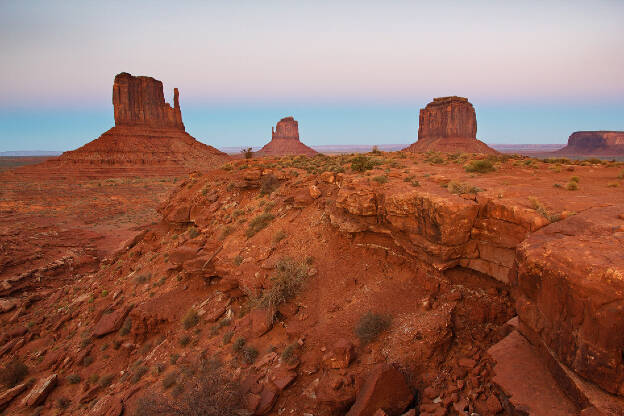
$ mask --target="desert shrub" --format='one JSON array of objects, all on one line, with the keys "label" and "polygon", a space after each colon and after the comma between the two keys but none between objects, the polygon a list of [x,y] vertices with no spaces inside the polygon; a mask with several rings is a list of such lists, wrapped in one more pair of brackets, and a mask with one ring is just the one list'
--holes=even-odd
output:
[{"label": "desert shrub", "polygon": [[242,265],[243,257],[239,255],[238,255],[234,257],[233,262],[234,265],[239,266],[241,263]]},{"label": "desert shrub", "polygon": [[164,388],[167,389],[176,384],[177,380],[177,373],[174,371],[167,373],[163,379],[162,383]]},{"label": "desert shrub", "polygon": [[69,384],[77,384],[81,382],[81,376],[77,374],[69,374],[71,375],[67,376],[67,380]]},{"label": "desert shrub", "polygon": [[91,374],[93,375],[90,375],[88,380],[90,384],[94,384],[97,383],[100,377],[96,374]]},{"label": "desert shrub", "polygon": [[466,194],[473,193],[475,194],[482,191],[481,189],[475,186],[465,183],[450,181],[447,186],[448,191],[455,194]]},{"label": "desert shrub", "polygon": [[566,185],[566,189],[571,191],[576,190],[578,190],[578,182],[572,181],[571,179]]},{"label": "desert shrub", "polygon": [[230,343],[233,335],[233,331],[228,331],[224,333],[223,338],[223,344],[226,345]]},{"label": "desert shrub", "polygon": [[232,347],[233,352],[237,353],[241,351],[243,351],[242,350],[246,343],[246,341],[244,338],[240,337],[236,339],[233,344]]},{"label": "desert shrub", "polygon": [[368,311],[367,313],[361,316],[355,328],[355,333],[362,343],[366,344],[374,340],[381,333],[389,328],[391,322],[390,318],[384,315]]},{"label": "desert shrub", "polygon": [[242,348],[240,352],[242,358],[245,363],[250,364],[254,363],[258,355],[259,354],[257,349],[252,346],[247,346],[247,345]]},{"label": "desert shrub", "polygon": [[244,148],[240,151],[242,155],[243,155],[245,159],[250,159],[254,156],[253,155],[252,147],[247,147],[249,148]]},{"label": "desert shrub", "polygon": [[270,174],[262,176],[260,183],[260,195],[269,195],[273,192],[279,187],[280,183],[278,179],[274,175]]},{"label": "desert shrub", "polygon": [[382,153],[379,149],[377,145],[374,145],[372,148],[371,153],[375,154],[377,155]]},{"label": "desert shrub", "polygon": [[577,176],[573,176],[572,178],[571,176],[570,182],[574,182],[578,183],[580,182],[580,178]]},{"label": "desert shrub", "polygon": [[141,380],[142,377],[148,372],[148,368],[145,366],[138,366],[134,371],[131,378],[131,382],[134,384]]},{"label": "desert shrub", "polygon": [[179,382],[172,392],[174,399],[169,400],[163,395],[152,394],[141,397],[138,401],[136,416],[195,416],[199,415],[216,416],[231,416],[243,414],[245,408],[244,397],[240,385],[228,377],[226,372],[219,366],[202,364],[201,368],[188,380],[185,390]]},{"label": "desert shrub", "polygon": [[624,170],[623,170],[619,173],[618,178],[619,179],[624,179]]},{"label": "desert shrub", "polygon": [[273,214],[268,213],[264,213],[257,216],[250,221],[248,228],[245,235],[249,238],[268,226],[273,219],[275,218]]},{"label": "desert shrub", "polygon": [[273,242],[276,244],[282,240],[287,237],[287,233],[284,230],[280,230],[275,234],[273,238]]},{"label": "desert shrub", "polygon": [[372,178],[374,181],[380,184],[384,184],[387,183],[388,179],[387,176],[383,175],[379,175],[381,176],[376,176]]},{"label": "desert shrub", "polygon": [[219,236],[219,240],[223,240],[234,231],[234,228],[231,226],[227,226],[223,228]]},{"label": "desert shrub", "polygon": [[607,187],[611,187],[614,188],[619,187],[620,184],[617,182],[609,182],[607,185]]},{"label": "desert shrub", "polygon": [[297,357],[296,353],[299,347],[299,343],[295,342],[294,343],[287,345],[282,353],[281,357],[282,361],[286,362],[287,363],[293,363],[297,358]]},{"label": "desert shrub", "polygon": [[189,329],[193,327],[199,323],[199,316],[197,312],[193,309],[191,308],[186,314],[183,319],[183,324],[184,328],[188,330]]},{"label": "desert shrub", "polygon": [[376,165],[380,164],[376,160],[367,156],[363,155],[358,155],[351,159],[351,169],[356,172],[362,172],[373,169]]},{"label": "desert shrub", "polygon": [[104,388],[109,386],[112,382],[114,378],[114,375],[110,374],[111,375],[106,375],[100,378],[99,383],[100,386]]},{"label": "desert shrub", "polygon": [[122,326],[119,331],[119,333],[121,336],[125,336],[126,335],[130,332],[131,328],[131,322],[130,318],[127,318],[122,325]]},{"label": "desert shrub", "polygon": [[306,263],[297,261],[289,257],[283,257],[276,263],[274,272],[270,278],[271,283],[271,287],[263,291],[259,298],[256,301],[258,305],[266,308],[272,316],[277,306],[293,298],[300,290],[304,281],[308,274],[308,266]]},{"label": "desert shrub", "polygon": [[199,232],[197,228],[195,227],[190,227],[189,230],[189,237],[192,239],[196,238],[199,234]]},{"label": "desert shrub", "polygon": [[82,365],[85,367],[87,367],[93,363],[94,359],[91,355],[88,355],[84,357],[82,361]]},{"label": "desert shrub", "polygon": [[494,165],[491,161],[484,159],[480,159],[478,160],[473,160],[464,165],[464,169],[468,172],[472,172],[485,173],[495,171]]},{"label": "desert shrub", "polygon": [[535,210],[541,215],[551,222],[556,222],[561,219],[561,215],[552,213],[548,210],[545,207],[536,197],[528,197],[531,204],[531,207]]},{"label": "desert shrub", "polygon": [[425,156],[425,161],[432,164],[443,164],[444,160],[440,154],[441,153],[435,152],[428,152]]},{"label": "desert shrub", "polygon": [[71,404],[71,400],[65,397],[60,397],[56,399],[57,408],[63,410],[61,409],[66,409]]},{"label": "desert shrub", "polygon": [[182,346],[186,346],[190,343],[191,339],[189,335],[183,335],[179,340],[179,344]]},{"label": "desert shrub", "polygon": [[180,355],[176,353],[175,353],[170,356],[170,362],[173,366],[174,365],[176,364],[178,359],[179,359]]},{"label": "desert shrub", "polygon": [[0,383],[8,388],[12,388],[23,380],[28,373],[29,369],[24,363],[17,358],[12,358],[0,371]]},{"label": "desert shrub", "polygon": [[410,175],[403,180],[411,185],[411,186],[416,187],[420,186],[420,184],[415,175]]}]

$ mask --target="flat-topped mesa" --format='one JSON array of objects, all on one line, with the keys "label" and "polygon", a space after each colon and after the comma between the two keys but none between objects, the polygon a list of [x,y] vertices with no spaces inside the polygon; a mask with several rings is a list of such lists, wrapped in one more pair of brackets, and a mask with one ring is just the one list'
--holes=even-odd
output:
[{"label": "flat-topped mesa", "polygon": [[283,118],[276,124],[275,128],[272,128],[272,140],[277,139],[288,139],[299,140],[298,123],[292,116]]},{"label": "flat-topped mesa", "polygon": [[600,155],[609,156],[624,155],[624,131],[580,131],[572,133],[569,137],[567,146],[555,152],[563,155]]},{"label": "flat-topped mesa", "polygon": [[419,121],[418,140],[403,150],[413,152],[427,152],[431,151],[453,153],[459,152],[470,153],[496,154],[497,152],[481,141],[476,139],[477,126],[475,109],[466,97],[448,96],[433,99],[426,107],[420,110]]},{"label": "flat-topped mesa", "polygon": [[115,75],[112,98],[114,109],[115,126],[142,126],[160,128],[172,128],[181,130],[185,129],[182,119],[179,103],[179,92],[177,88],[174,89],[174,104],[173,108],[165,101],[162,82],[151,77],[145,76],[135,76],[125,72]]},{"label": "flat-topped mesa", "polygon": [[445,97],[436,98],[423,109],[420,110],[418,139],[439,138],[454,138],[458,137],[475,139],[477,130],[476,114],[474,108],[467,98],[453,96]]},{"label": "flat-topped mesa", "polygon": [[255,154],[259,156],[273,156],[296,155],[314,156],[317,152],[300,141],[298,127],[298,122],[292,117],[285,117],[280,120],[272,130],[272,140]]}]

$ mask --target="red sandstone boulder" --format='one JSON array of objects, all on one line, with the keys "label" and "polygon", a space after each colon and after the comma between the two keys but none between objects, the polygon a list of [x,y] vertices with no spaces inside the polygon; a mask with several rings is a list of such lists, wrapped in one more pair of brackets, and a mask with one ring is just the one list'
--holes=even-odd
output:
[{"label": "red sandstone boulder", "polygon": [[34,385],[32,389],[28,394],[22,401],[22,405],[30,407],[36,406],[44,402],[47,396],[56,386],[58,377],[57,374],[53,374],[48,377],[40,380]]},{"label": "red sandstone boulder", "polygon": [[294,155],[303,155],[314,156],[317,152],[299,141],[298,122],[292,117],[287,117],[280,120],[272,131],[272,140],[256,153],[259,156],[271,156]]},{"label": "red sandstone boulder", "polygon": [[535,344],[544,346],[561,362],[586,379],[592,381],[605,390],[620,395],[624,395],[624,363],[622,359],[622,347],[624,343],[624,251],[622,247],[624,235],[619,229],[624,223],[617,215],[622,211],[619,206],[593,208],[547,226],[532,234],[517,248],[517,272],[512,274],[511,283],[515,290],[516,308],[518,313],[521,332]]},{"label": "red sandstone boulder", "polygon": [[376,367],[358,392],[356,400],[346,416],[373,416],[377,409],[382,409],[390,416],[396,416],[401,414],[407,407],[413,399],[413,395],[403,376],[394,366],[387,364],[381,364]]},{"label": "red sandstone boulder", "polygon": [[354,346],[352,342],[345,339],[339,339],[334,345],[330,351],[323,357],[323,362],[327,368],[337,369],[344,368],[348,368],[354,356]]},{"label": "red sandstone boulder", "polygon": [[103,314],[102,316],[95,325],[93,329],[93,335],[97,337],[101,337],[112,332],[118,331],[121,327],[124,321],[130,310],[129,306],[112,312],[108,314]]},{"label": "red sandstone boulder", "polygon": [[7,390],[0,394],[0,411],[6,407],[9,403],[19,395],[27,388],[26,384],[20,384]]}]

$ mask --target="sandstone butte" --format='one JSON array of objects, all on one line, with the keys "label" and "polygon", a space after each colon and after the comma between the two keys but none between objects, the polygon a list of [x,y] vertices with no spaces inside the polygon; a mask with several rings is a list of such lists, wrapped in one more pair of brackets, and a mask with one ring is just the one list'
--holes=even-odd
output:
[{"label": "sandstone butte", "polygon": [[183,174],[195,169],[204,169],[218,166],[230,159],[227,155],[211,146],[205,145],[186,133],[181,114],[178,88],[174,89],[173,108],[165,101],[162,82],[151,77],[143,76],[133,76],[127,73],[121,73],[115,76],[113,87],[112,100],[114,110],[115,126],[104,133],[98,138],[75,150],[63,153],[60,157],[43,163],[41,169],[62,169],[90,175],[132,174],[147,175]]},{"label": "sandstone butte", "polygon": [[413,152],[424,152],[473,153],[496,154],[497,152],[482,142],[476,139],[477,127],[476,114],[473,106],[466,98],[454,96],[436,98],[424,108],[420,110],[418,140],[403,150]]},{"label": "sandstone butte", "polygon": [[318,153],[316,151],[302,143],[299,138],[298,123],[293,117],[285,117],[280,120],[272,131],[272,140],[256,153],[259,156],[271,156],[300,155],[312,156]]},{"label": "sandstone butte", "polygon": [[553,153],[556,154],[566,156],[620,156],[624,155],[624,131],[578,131],[570,135],[567,146]]}]

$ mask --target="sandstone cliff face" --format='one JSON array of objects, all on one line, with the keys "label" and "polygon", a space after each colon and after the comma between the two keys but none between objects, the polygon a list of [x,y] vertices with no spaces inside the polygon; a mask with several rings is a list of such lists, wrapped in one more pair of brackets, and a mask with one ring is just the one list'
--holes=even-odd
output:
[{"label": "sandstone cliff face", "polygon": [[272,140],[256,153],[259,156],[272,156],[295,155],[303,155],[314,156],[317,152],[299,141],[298,122],[292,117],[287,117],[280,120],[272,131]]},{"label": "sandstone cliff face", "polygon": [[477,126],[475,110],[471,103],[464,97],[451,96],[447,97],[436,98],[424,108],[420,110],[419,122],[418,141],[403,150],[414,152],[427,152],[431,151],[444,152],[460,152],[493,154],[498,153],[476,138]]},{"label": "sandstone cliff face", "polygon": [[179,103],[179,91],[174,88],[174,108],[164,101],[162,82],[151,77],[143,76],[133,76],[127,73],[120,73],[115,78],[113,86],[113,99],[115,126],[104,133],[98,138],[73,151],[66,152],[57,159],[46,162],[46,166],[54,168],[68,166],[78,174],[97,175],[101,174],[120,173],[140,174],[145,175],[158,174],[163,175],[184,173],[194,169],[210,168],[221,164],[230,159],[226,154],[212,147],[199,142],[185,131]]},{"label": "sandstone cliff face", "polygon": [[618,131],[579,131],[570,135],[567,146],[556,152],[557,154],[568,155],[602,155],[606,156],[611,155],[624,155],[624,132]]},{"label": "sandstone cliff face", "polygon": [[420,110],[418,139],[448,138],[453,137],[476,138],[477,127],[476,114],[473,106],[467,99],[462,97],[453,96],[447,97],[436,98],[423,109]]},{"label": "sandstone cliff face", "polygon": [[133,76],[127,73],[119,73],[114,80],[112,99],[114,108],[115,126],[133,126],[140,125],[152,127],[174,128],[184,130],[179,102],[179,93],[177,88],[174,89],[174,108],[165,102],[162,82],[151,77],[143,76]]}]

